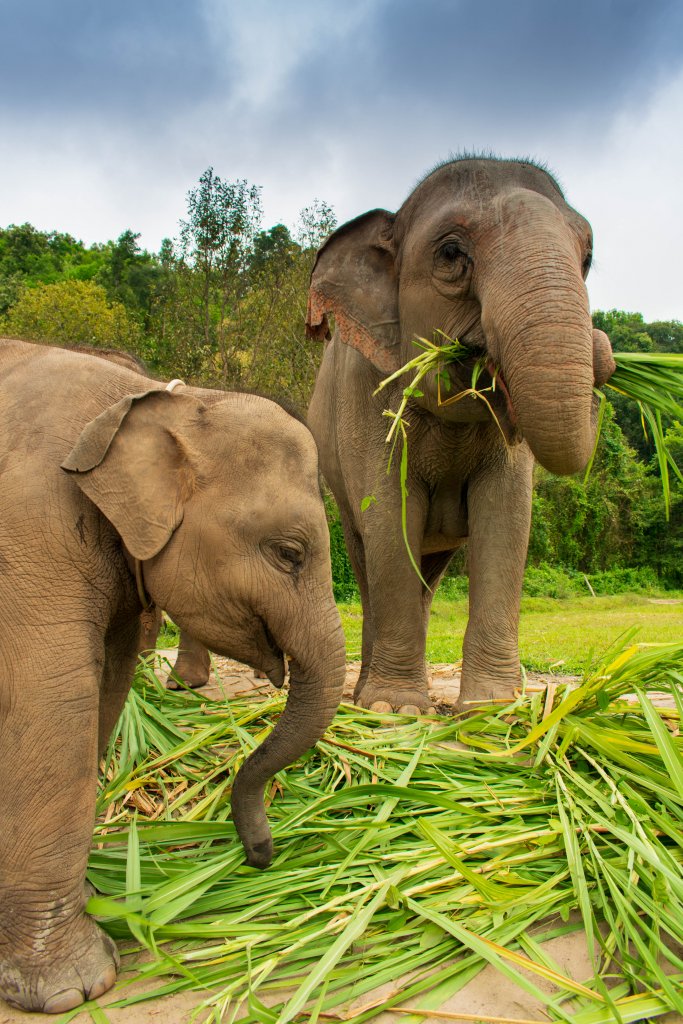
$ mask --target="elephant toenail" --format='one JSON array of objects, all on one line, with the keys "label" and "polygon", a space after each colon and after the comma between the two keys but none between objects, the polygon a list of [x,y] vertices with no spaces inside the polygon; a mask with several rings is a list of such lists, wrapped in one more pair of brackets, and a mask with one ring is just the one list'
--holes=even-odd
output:
[{"label": "elephant toenail", "polygon": [[97,999],[112,987],[116,980],[116,970],[114,966],[110,964],[105,970],[91,988],[88,994],[88,999]]},{"label": "elephant toenail", "polygon": [[376,713],[384,714],[393,712],[393,707],[389,702],[380,700],[372,703],[369,710],[370,710]]},{"label": "elephant toenail", "polygon": [[63,1013],[81,1004],[84,1000],[83,992],[74,988],[70,988],[54,995],[46,1000],[42,1008],[42,1012],[52,1014]]},{"label": "elephant toenail", "polygon": [[398,713],[404,715],[413,716],[417,717],[421,715],[421,709],[417,706],[413,704],[407,704],[400,707]]}]

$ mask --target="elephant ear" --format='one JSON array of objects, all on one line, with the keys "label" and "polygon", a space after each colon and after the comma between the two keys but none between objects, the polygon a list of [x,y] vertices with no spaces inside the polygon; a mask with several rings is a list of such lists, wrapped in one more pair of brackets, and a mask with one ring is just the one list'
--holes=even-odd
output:
[{"label": "elephant ear", "polygon": [[308,337],[320,340],[330,337],[327,314],[332,314],[341,340],[359,351],[384,373],[400,368],[398,300],[398,277],[395,264],[393,241],[394,215],[378,208],[343,225],[334,232],[320,249],[311,276],[306,325]]},{"label": "elephant ear", "polygon": [[190,446],[183,438],[183,425],[205,409],[196,399],[156,389],[124,398],[104,411],[85,426],[75,446],[62,465],[77,485],[116,528],[131,555],[141,561],[152,557],[163,548],[183,519],[185,503],[194,491],[195,481]]}]

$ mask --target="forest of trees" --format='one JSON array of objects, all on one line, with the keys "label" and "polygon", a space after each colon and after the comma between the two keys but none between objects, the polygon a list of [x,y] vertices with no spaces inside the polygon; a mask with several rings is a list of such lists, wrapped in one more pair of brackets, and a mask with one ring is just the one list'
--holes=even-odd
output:
[{"label": "forest of trees", "polygon": [[[40,231],[28,224],[0,229],[0,334],[46,342],[122,348],[143,359],[152,374],[162,379],[177,377],[208,387],[248,389],[289,401],[305,411],[321,354],[320,346],[305,340],[304,327],[308,278],[317,247],[336,224],[332,208],[318,199],[302,211],[293,230],[281,224],[263,230],[260,188],[245,181],[224,182],[210,167],[187,196],[187,209],[175,239],[165,238],[157,254],[141,249],[137,233],[126,229],[116,240],[88,247],[68,234]],[[607,389],[609,403],[597,457],[589,479],[554,477],[538,467],[529,563],[546,571],[557,569],[592,576],[598,573],[683,588],[683,486],[673,479],[670,519],[666,522],[656,461],[642,427],[637,406]],[[614,350],[683,352],[683,324],[677,321],[645,323],[641,314],[614,310],[594,313],[594,324],[609,333]],[[351,584],[338,524],[331,506],[333,557],[338,594],[346,595]],[[683,425],[672,424],[667,439],[679,465],[683,467]]]}]

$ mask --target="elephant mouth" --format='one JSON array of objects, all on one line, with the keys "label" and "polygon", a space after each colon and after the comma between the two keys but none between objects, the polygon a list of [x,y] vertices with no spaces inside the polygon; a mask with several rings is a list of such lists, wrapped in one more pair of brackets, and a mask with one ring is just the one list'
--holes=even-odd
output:
[{"label": "elephant mouth", "polygon": [[449,364],[448,368],[451,381],[451,391],[447,397],[442,396],[442,405],[456,400],[457,396],[475,389],[487,406],[492,419],[496,422],[509,446],[517,444],[523,439],[518,427],[517,416],[504,375],[496,365],[484,346],[463,339],[462,344],[466,345],[469,353],[462,360]]},{"label": "elephant mouth", "polygon": [[273,686],[278,689],[282,688],[286,677],[286,662],[284,653],[274,639],[265,621],[261,620],[262,632],[265,644],[263,664],[253,666],[263,671]]}]

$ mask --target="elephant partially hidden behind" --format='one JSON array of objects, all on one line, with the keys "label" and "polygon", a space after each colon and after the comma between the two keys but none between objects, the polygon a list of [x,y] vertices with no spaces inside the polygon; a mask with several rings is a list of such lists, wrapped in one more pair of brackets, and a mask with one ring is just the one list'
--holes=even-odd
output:
[{"label": "elephant partially hidden behind", "polygon": [[[349,553],[360,588],[364,612],[361,672],[354,699],[363,706],[415,712],[429,707],[425,658],[426,633],[432,593],[456,549],[468,541],[469,609],[463,656],[460,706],[492,698],[508,700],[520,678],[518,627],[521,589],[529,535],[533,457],[553,473],[572,474],[585,467],[594,445],[597,403],[592,390],[615,372],[608,337],[592,328],[584,279],[591,263],[592,238],[589,223],[568,205],[557,183],[545,170],[524,161],[464,158],[442,164],[419,184],[395,215],[378,208],[338,228],[320,249],[311,279],[307,324],[310,337],[329,340],[327,313],[335,316],[336,330],[325,351],[309,412],[309,424],[318,443],[322,470],[338,502]],[[416,355],[412,340],[419,336],[444,344],[443,333],[466,347],[466,358],[448,366],[450,398],[470,387],[473,365],[482,358],[487,367],[477,386],[490,389],[489,404],[472,396],[441,404],[434,373],[408,404],[407,536],[429,590],[412,567],[402,536],[399,470],[386,474],[388,422],[382,411],[398,408],[409,377],[401,377],[377,395],[378,384]],[[377,499],[361,511],[366,495]]]},{"label": "elephant partially hidden behind", "polygon": [[204,646],[263,670],[277,686],[284,678],[284,650],[290,659],[290,688],[286,707],[270,735],[247,759],[232,784],[233,819],[250,864],[265,868],[273,851],[262,795],[270,777],[313,745],[329,724],[341,699],[345,670],[344,638],[332,591],[328,528],[319,487],[317,451],[308,429],[273,402],[254,396],[179,387],[172,393],[134,371],[84,354],[0,339],[0,896],[0,997],[21,1008],[61,1013],[113,985],[118,961],[114,944],[85,913],[84,880],[93,827],[98,762],[130,687],[139,648],[141,603],[136,575],[150,598]]}]

